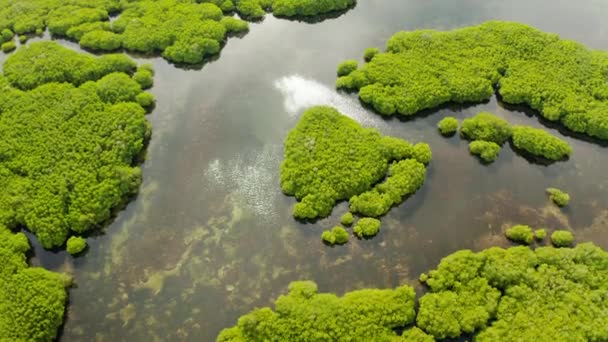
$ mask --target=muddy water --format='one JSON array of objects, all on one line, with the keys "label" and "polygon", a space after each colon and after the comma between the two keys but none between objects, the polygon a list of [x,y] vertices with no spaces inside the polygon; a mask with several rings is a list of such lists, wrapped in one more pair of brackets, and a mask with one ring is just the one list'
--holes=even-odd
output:
[{"label": "muddy water", "polygon": [[[457,137],[443,138],[436,131],[436,124],[445,114],[463,118],[486,109],[516,124],[528,124],[560,135],[557,129],[541,124],[533,113],[506,107],[496,99],[474,106],[442,109],[409,121],[382,118],[363,108],[355,96],[334,91],[335,67],[343,59],[359,57],[367,46],[382,46],[395,31],[419,28],[449,29],[499,19],[520,21],[608,51],[608,3],[599,0],[561,1],[519,0],[515,1],[361,0],[357,7],[341,17],[314,24],[268,18],[251,26],[250,34],[230,40],[218,59],[197,70],[181,70],[158,58],[147,59],[157,68],[153,92],[158,99],[156,110],[149,116],[154,132],[143,168],[144,182],[140,194],[101,235],[91,239],[87,256],[75,259],[36,248],[34,263],[73,273],[78,287],[72,290],[62,341],[212,341],[222,328],[235,324],[237,317],[257,306],[268,305],[293,279],[314,279],[324,291],[342,292],[363,287],[390,287],[413,282],[419,273],[435,266],[441,257],[461,248],[479,249],[506,243],[501,236],[502,224],[519,223],[552,228],[573,228],[580,239],[590,239],[607,248],[608,179],[603,169],[608,163],[606,147],[565,136],[575,150],[570,160],[547,166],[531,163],[505,147],[497,161],[486,167],[468,153],[466,143]],[[347,208],[342,202],[329,219],[306,225],[296,223],[290,215],[294,199],[283,196],[278,185],[283,139],[305,108],[317,104],[330,104],[365,125],[378,128],[382,133],[431,144],[434,156],[423,189],[385,216],[380,234],[370,241],[353,240],[347,246],[331,248],[320,243],[321,231],[334,225]],[[562,211],[548,203],[544,188],[556,185],[572,194],[571,206]]]}]

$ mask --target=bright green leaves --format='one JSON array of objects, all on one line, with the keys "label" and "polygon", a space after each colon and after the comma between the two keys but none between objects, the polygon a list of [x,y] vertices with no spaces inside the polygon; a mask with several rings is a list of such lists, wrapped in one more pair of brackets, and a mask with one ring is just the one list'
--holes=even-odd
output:
[{"label": "bright green leaves", "polygon": [[55,339],[58,329],[62,324],[67,296],[65,287],[68,280],[65,276],[36,267],[32,268],[27,266],[25,253],[31,248],[25,235],[21,233],[14,234],[0,224],[0,261],[2,265],[0,272],[0,339],[8,341],[50,341]]},{"label": "bright green leaves", "polygon": [[346,10],[355,4],[357,0],[272,0],[272,10],[274,14],[279,17],[301,17],[314,16],[333,12]]},{"label": "bright green leaves", "polygon": [[503,144],[511,137],[512,131],[509,123],[505,120],[493,114],[486,112],[481,112],[472,117],[465,119],[462,124],[461,131],[462,135],[469,140],[479,140],[493,142],[499,145]]},{"label": "bright green leaves", "polygon": [[490,163],[494,161],[498,156],[502,147],[494,142],[490,142],[481,140],[477,140],[469,143],[469,150],[471,154],[477,155],[485,162]]},{"label": "bright green leaves", "polygon": [[129,73],[135,71],[136,65],[131,59],[124,55],[107,55],[97,58],[65,48],[55,42],[49,41],[36,43],[22,48],[16,53],[8,58],[4,65],[4,74],[13,87],[26,90],[32,89],[43,84],[53,82],[64,82],[71,83],[77,86],[87,81],[95,81],[108,74],[115,72]]},{"label": "bright green leaves", "polygon": [[83,237],[71,236],[67,241],[66,250],[69,254],[74,255],[81,253],[85,248],[86,250],[87,244],[86,239],[82,238]]},{"label": "bright green leaves", "polygon": [[505,232],[507,238],[512,241],[517,242],[528,245],[532,243],[535,235],[534,234],[531,227],[524,225],[515,225],[515,226],[508,228]]},{"label": "bright green leaves", "polygon": [[327,243],[331,245],[337,244],[341,245],[347,243],[349,240],[349,234],[344,228],[340,226],[335,226],[332,230],[324,231],[322,235],[322,240]]},{"label": "bright green leaves", "polygon": [[0,224],[12,227],[24,226],[34,233],[45,248],[62,246],[71,234],[85,232],[108,220],[113,210],[123,204],[138,191],[141,180],[141,170],[134,165],[150,133],[149,124],[145,118],[145,110],[136,102],[143,93],[140,84],[123,72],[132,72],[136,66],[128,57],[121,55],[110,55],[97,58],[75,52],[52,42],[41,42],[21,49],[5,62],[6,78],[0,76],[0,83],[4,90],[0,95],[0,134],[3,138],[0,142],[0,187],[5,190],[0,195]]},{"label": "bright green leaves", "polygon": [[313,107],[305,112],[296,127],[289,134],[285,143],[285,158],[281,170],[281,186],[284,193],[294,196],[301,201],[294,206],[294,217],[301,219],[312,219],[329,216],[336,201],[346,199],[369,191],[373,185],[386,176],[390,161],[398,161],[391,168],[387,182],[378,185],[367,195],[356,200],[355,208],[374,206],[381,202],[380,209],[374,211],[374,216],[380,216],[421,186],[425,176],[425,169],[423,163],[428,163],[431,157],[430,148],[425,144],[412,145],[405,141],[399,139],[381,136],[377,130],[361,127],[358,123],[329,107]]},{"label": "bright green leaves", "polygon": [[354,234],[361,238],[369,238],[375,236],[379,232],[381,225],[380,220],[372,218],[367,218],[368,217],[359,219],[353,228]]},{"label": "bright green leaves", "polygon": [[276,299],[276,311],[269,308],[258,309],[241,317],[235,327],[223,330],[216,340],[225,342],[248,341],[323,341],[354,340],[379,341],[397,337],[393,330],[413,322],[415,315],[415,293],[412,287],[404,286],[391,290],[365,289],[346,293],[342,298],[328,293],[317,293],[317,287],[314,282],[292,282],[289,288],[289,293]]},{"label": "bright green leaves", "polygon": [[448,117],[443,118],[438,124],[438,129],[442,135],[447,136],[454,135],[457,131],[459,126],[459,122],[456,118],[448,116]]},{"label": "bright green leaves", "polygon": [[573,235],[570,231],[563,230],[559,230],[554,232],[553,232],[551,236],[551,241],[554,246],[559,247],[568,247],[572,244],[574,240],[574,236]]},{"label": "bright green leaves", "polygon": [[337,71],[337,75],[340,76],[346,76],[357,70],[358,66],[358,62],[355,60],[348,60],[343,62],[338,66]]},{"label": "bright green leaves", "polygon": [[570,199],[570,195],[567,193],[562,191],[562,190],[555,188],[547,188],[546,191],[549,196],[550,200],[560,207],[566,206],[569,203]]},{"label": "bright green leaves", "polygon": [[572,152],[571,146],[566,142],[548,133],[543,130],[524,126],[513,126],[513,145],[517,148],[525,151],[535,156],[545,158],[551,161],[557,161],[568,157]]},{"label": "bright green leaves", "polygon": [[482,101],[491,98],[496,87],[505,102],[515,104],[527,104],[548,120],[559,121],[571,130],[602,139],[608,139],[608,89],[606,83],[605,66],[608,60],[608,53],[593,51],[575,42],[560,39],[557,35],[545,33],[523,24],[509,22],[491,21],[478,26],[468,27],[447,32],[431,30],[419,30],[408,32],[398,32],[388,41],[386,53],[366,53],[365,59],[368,63],[354,71],[338,78],[335,85],[339,88],[358,90],[360,99],[371,106],[381,115],[412,115],[424,109],[430,109],[449,102],[461,103]]}]

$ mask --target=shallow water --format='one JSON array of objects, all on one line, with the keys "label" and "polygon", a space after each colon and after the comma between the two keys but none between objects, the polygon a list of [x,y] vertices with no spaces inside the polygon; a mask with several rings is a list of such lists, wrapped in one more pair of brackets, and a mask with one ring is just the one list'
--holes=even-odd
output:
[{"label": "shallow water", "polygon": [[[140,194],[101,235],[89,239],[90,247],[85,257],[76,258],[35,248],[33,263],[73,273],[77,287],[72,289],[62,341],[212,341],[221,329],[235,324],[238,317],[257,306],[268,305],[292,280],[314,279],[323,291],[343,292],[363,287],[392,287],[405,283],[414,284],[419,273],[435,266],[441,257],[461,248],[479,249],[494,245],[507,245],[501,235],[502,223],[521,223],[554,228],[572,227],[581,241],[589,239],[607,248],[608,180],[602,166],[608,164],[607,147],[567,137],[575,150],[570,160],[546,166],[530,163],[506,146],[496,162],[486,167],[468,153],[467,143],[456,137],[445,139],[436,132],[436,124],[445,114],[463,118],[486,109],[515,123],[532,125],[559,134],[556,129],[543,126],[533,114],[507,109],[495,99],[483,104],[458,108],[445,108],[406,122],[381,117],[362,107],[356,96],[334,91],[335,66],[344,59],[359,58],[366,47],[383,45],[396,30],[421,28],[449,29],[499,19],[520,21],[600,49],[608,50],[608,3],[600,0],[562,1],[519,0],[515,1],[361,0],[355,9],[338,18],[312,24],[276,19],[269,15],[262,23],[251,24],[251,31],[242,38],[231,38],[218,59],[197,70],[181,70],[158,58],[148,59],[156,68],[154,92],[158,105],[149,118],[153,125],[153,135],[143,169],[144,181]],[[329,218],[313,224],[297,224],[290,215],[294,200],[280,193],[279,176],[283,140],[304,109],[315,104],[330,104],[366,126],[376,127],[384,134],[430,143],[434,155],[423,189],[385,216],[380,234],[372,240],[353,240],[344,247],[329,248],[320,242],[321,231],[334,225],[347,208],[342,202]],[[543,190],[552,185],[571,193],[572,201],[563,211],[550,204]]]}]

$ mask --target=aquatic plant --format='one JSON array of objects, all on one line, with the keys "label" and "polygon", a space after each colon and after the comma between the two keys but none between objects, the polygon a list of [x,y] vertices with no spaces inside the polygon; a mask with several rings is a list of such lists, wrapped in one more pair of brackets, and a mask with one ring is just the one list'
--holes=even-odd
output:
[{"label": "aquatic plant", "polygon": [[[505,249],[494,247],[476,253],[469,250],[458,251],[442,259],[437,268],[421,276],[420,280],[428,286],[429,291],[420,298],[418,313],[414,312],[415,295],[412,288],[405,286],[392,290],[362,290],[349,292],[340,298],[332,294],[319,294],[314,282],[292,282],[289,294],[279,297],[275,303],[275,310],[268,308],[257,309],[241,317],[236,326],[223,330],[216,341],[300,341],[313,340],[426,341],[463,338],[463,334],[474,334],[476,341],[489,341],[580,340],[599,341],[608,339],[608,303],[602,299],[608,288],[608,253],[590,242],[571,248],[540,247],[534,250],[524,245]],[[399,337],[395,332],[415,321],[415,326],[405,330]]]},{"label": "aquatic plant", "polygon": [[549,194],[549,197],[552,202],[561,207],[565,206],[569,203],[570,197],[570,195],[557,188],[556,188],[551,187],[546,189],[547,194]]},{"label": "aquatic plant", "polygon": [[408,196],[414,193],[423,185],[425,178],[426,170],[423,164],[414,159],[406,159],[394,163],[390,166],[387,179],[383,182],[376,185],[373,189],[351,197],[350,201],[350,209],[352,212],[371,217],[379,217],[385,214],[395,205],[400,203]]},{"label": "aquatic plant", "polygon": [[[357,0],[325,0],[321,1],[317,0],[272,0],[272,11],[275,16],[284,17],[300,17],[315,16],[332,12],[343,11],[354,5]],[[268,0],[258,0],[261,3],[270,1]]]},{"label": "aquatic plant", "polygon": [[121,48],[122,44],[122,40],[121,36],[115,33],[107,31],[101,30],[95,30],[83,34],[79,41],[81,47],[99,51],[113,51]]},{"label": "aquatic plant", "polygon": [[516,242],[522,243],[528,245],[532,243],[535,235],[534,234],[532,228],[526,225],[515,225],[515,226],[508,228],[505,232],[506,237],[510,240]]},{"label": "aquatic plant", "polygon": [[8,53],[14,51],[16,48],[16,43],[13,41],[7,41],[9,42],[2,43],[2,44],[0,48],[4,53]]},{"label": "aquatic plant", "polygon": [[66,285],[69,285],[69,277],[37,267],[28,267],[26,254],[30,247],[27,237],[22,233],[14,233],[0,224],[0,259],[2,263],[0,270],[0,339],[4,341],[50,341],[54,340],[63,321],[65,306],[67,298]]},{"label": "aquatic plant", "polygon": [[499,145],[503,144],[511,137],[512,131],[509,123],[505,120],[493,114],[486,112],[481,112],[471,118],[467,118],[462,122],[461,133],[466,139],[473,140],[480,140],[489,142],[493,142]]},{"label": "aquatic plant", "polygon": [[110,218],[113,210],[126,203],[131,196],[137,192],[141,181],[141,171],[135,164],[150,134],[150,126],[145,117],[145,110],[135,101],[142,92],[140,85],[127,74],[135,69],[135,63],[125,56],[105,56],[96,58],[67,49],[54,42],[40,42],[21,48],[4,63],[4,76],[0,76],[0,112],[0,188],[5,189],[0,194],[0,224],[10,227],[24,227],[36,234],[43,247],[48,248],[62,246],[70,235],[83,233],[98,226]]},{"label": "aquatic plant", "polygon": [[338,66],[337,71],[338,76],[343,76],[348,75],[354,71],[357,70],[358,66],[358,62],[355,60],[348,60],[343,62]]},{"label": "aquatic plant", "polygon": [[331,230],[327,230],[322,233],[322,240],[331,245],[337,244],[341,245],[347,243],[349,240],[349,234],[344,228],[340,226],[336,226]]},{"label": "aquatic plant", "polygon": [[222,331],[217,338],[217,342],[258,341],[327,341],[350,340],[386,340],[397,337],[393,330],[413,322],[415,315],[415,293],[412,287],[406,285],[392,290],[365,289],[350,292],[341,297],[328,293],[318,293],[317,285],[310,281],[299,281],[289,284],[289,293],[278,298],[275,303],[275,311],[267,307],[255,310],[241,317],[236,326]]},{"label": "aquatic plant", "polygon": [[554,161],[561,160],[569,156],[572,152],[571,146],[563,140],[550,134],[543,130],[525,126],[514,126],[512,138],[514,146],[535,156],[542,157]]},{"label": "aquatic plant", "polygon": [[444,118],[438,123],[438,128],[441,134],[445,136],[448,136],[453,134],[458,130],[459,124],[459,120],[454,117],[449,116]]},{"label": "aquatic plant", "polygon": [[573,235],[570,231],[564,230],[556,230],[558,231],[554,231],[551,235],[551,241],[554,246],[559,247],[566,247],[571,246],[574,240],[574,236]]},{"label": "aquatic plant", "polygon": [[[294,208],[294,217],[301,219],[312,219],[329,216],[337,200],[350,199],[369,190],[375,184],[386,176],[389,162],[396,160],[406,160],[397,166],[392,166],[394,176],[389,177],[390,184],[399,184],[399,189],[387,189],[386,185],[379,185],[371,191],[378,194],[390,192],[390,203],[396,203],[407,194],[410,194],[422,184],[425,170],[422,164],[430,158],[430,148],[425,144],[414,146],[403,140],[390,137],[382,137],[376,129],[364,128],[352,119],[342,115],[333,108],[321,106],[308,109],[302,116],[297,126],[289,133],[285,143],[285,158],[281,167],[281,188],[285,194],[295,196],[299,201]],[[361,203],[366,202],[367,196],[356,201]],[[388,210],[392,204],[383,204],[383,208]],[[419,162],[411,158],[420,158]],[[363,204],[354,207],[362,208]]]},{"label": "aquatic plant", "polygon": [[362,218],[358,220],[353,229],[355,235],[361,238],[366,238],[375,236],[379,232],[381,224],[380,220],[373,218],[369,218],[365,217],[367,218]]},{"label": "aquatic plant", "polygon": [[495,161],[499,154],[501,149],[501,146],[494,142],[480,140],[476,140],[469,143],[469,150],[471,154],[477,155],[484,161],[489,163]]},{"label": "aquatic plant", "polygon": [[547,234],[546,230],[544,229],[538,229],[534,231],[534,236],[535,240],[540,241],[544,240]]},{"label": "aquatic plant", "polygon": [[87,244],[86,239],[76,236],[71,236],[67,241],[66,250],[69,254],[74,255],[81,253],[85,248],[86,250]]},{"label": "aquatic plant", "polygon": [[351,226],[354,222],[354,218],[352,213],[350,212],[346,212],[341,218],[341,224],[345,226]]},{"label": "aquatic plant", "polygon": [[367,62],[371,61],[376,54],[380,53],[380,51],[378,48],[374,48],[370,47],[371,48],[367,48],[364,52],[364,60]]},{"label": "aquatic plant", "polygon": [[396,33],[387,43],[386,52],[376,54],[371,61],[352,73],[338,78],[335,85],[339,88],[358,90],[360,99],[374,108],[379,114],[386,115],[400,114],[408,116],[449,102],[460,103],[478,102],[489,99],[497,90],[504,102],[512,104],[526,104],[548,120],[560,122],[570,130],[602,139],[608,139],[608,89],[605,84],[608,56],[605,52],[592,50],[576,42],[560,39],[557,35],[543,32],[524,24],[499,21],[490,21],[480,25],[462,28],[446,32],[427,29]]}]

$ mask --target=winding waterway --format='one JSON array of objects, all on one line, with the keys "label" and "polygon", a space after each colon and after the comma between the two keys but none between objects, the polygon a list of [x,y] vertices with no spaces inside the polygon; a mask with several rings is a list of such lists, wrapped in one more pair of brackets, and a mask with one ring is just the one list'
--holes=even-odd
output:
[{"label": "winding waterway", "polygon": [[[419,273],[435,266],[441,257],[462,248],[480,249],[506,243],[502,236],[502,224],[519,223],[551,228],[572,228],[580,240],[590,240],[608,249],[608,177],[602,166],[608,165],[607,147],[565,136],[574,149],[571,159],[548,166],[533,164],[505,147],[497,161],[486,167],[468,153],[467,143],[456,137],[445,139],[436,132],[436,123],[447,114],[463,118],[487,109],[514,124],[527,124],[559,134],[556,128],[543,125],[533,113],[507,107],[495,98],[481,105],[440,109],[406,122],[383,118],[361,106],[356,96],[334,91],[335,67],[344,59],[360,57],[366,47],[382,47],[394,32],[419,28],[451,29],[495,19],[519,21],[599,49],[608,50],[608,2],[600,0],[564,1],[518,0],[514,1],[482,0],[360,0],[358,6],[340,17],[313,24],[277,19],[269,15],[263,22],[251,24],[249,34],[229,40],[218,59],[197,70],[178,69],[161,58],[146,59],[155,66],[156,109],[149,116],[154,131],[143,168],[144,181],[139,196],[98,236],[90,238],[87,256],[74,259],[63,252],[48,252],[36,246],[32,263],[73,274],[77,287],[71,290],[67,316],[60,341],[212,341],[221,329],[235,324],[238,317],[256,307],[268,305],[295,279],[314,279],[322,291],[342,292],[365,287],[391,287],[414,282]],[[346,203],[339,204],[331,217],[313,224],[299,224],[290,216],[294,199],[283,195],[278,184],[283,140],[305,108],[317,104],[330,104],[366,126],[376,127],[384,134],[430,143],[434,154],[423,189],[385,216],[380,234],[372,240],[353,240],[345,246],[332,248],[320,243],[321,231],[334,225],[346,210]],[[571,193],[572,203],[563,211],[550,204],[543,190],[552,185]]]}]

